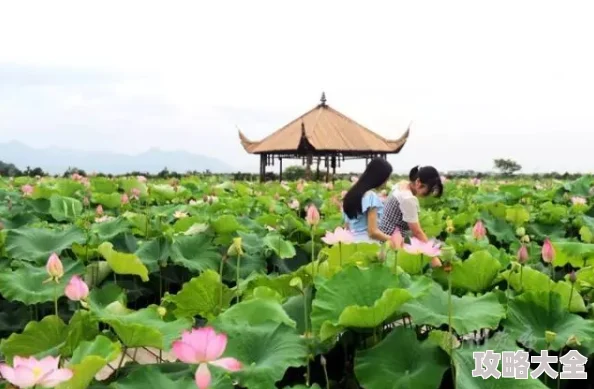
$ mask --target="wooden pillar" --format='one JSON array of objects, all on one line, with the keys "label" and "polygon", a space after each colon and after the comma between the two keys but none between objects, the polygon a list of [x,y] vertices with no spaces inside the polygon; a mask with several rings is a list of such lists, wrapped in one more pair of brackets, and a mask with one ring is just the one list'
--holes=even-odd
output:
[{"label": "wooden pillar", "polygon": [[306,159],[306,169],[305,174],[306,180],[311,180],[311,175],[312,171],[311,170],[312,162],[313,157],[311,153],[308,153]]},{"label": "wooden pillar", "polygon": [[282,182],[283,165],[282,164],[283,160],[282,162],[282,157],[279,157],[279,182]]},{"label": "wooden pillar", "polygon": [[260,181],[261,183],[265,181],[266,165],[266,161],[267,155],[265,154],[260,154]]},{"label": "wooden pillar", "polygon": [[325,157],[325,161],[326,173],[325,182],[327,183],[329,182],[330,170],[330,164],[329,157],[327,154]]},{"label": "wooden pillar", "polygon": [[320,170],[321,158],[319,155],[317,158],[316,164],[317,162],[316,171],[316,180],[320,180]]},{"label": "wooden pillar", "polygon": [[332,178],[333,182],[335,180],[336,170],[336,166],[337,160],[336,155],[333,155],[332,158],[332,163],[331,161],[332,169]]}]

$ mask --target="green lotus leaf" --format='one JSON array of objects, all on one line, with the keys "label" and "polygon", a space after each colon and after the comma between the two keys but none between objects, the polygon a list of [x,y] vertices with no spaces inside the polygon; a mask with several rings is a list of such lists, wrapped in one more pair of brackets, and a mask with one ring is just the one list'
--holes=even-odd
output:
[{"label": "green lotus leaf", "polygon": [[[557,351],[564,347],[567,341],[571,336],[575,336],[582,344],[594,346],[594,321],[585,319],[575,314],[568,312],[560,296],[555,293],[528,291],[508,302],[508,317],[503,323],[507,333],[514,337],[521,344],[537,352],[546,349]],[[548,346],[544,336],[547,330],[557,334],[554,340]]]},{"label": "green lotus leaf", "polygon": [[125,307],[125,295],[120,288],[112,284],[100,289],[96,289],[91,292],[89,299],[90,310],[100,321],[111,326],[124,345],[129,348],[136,347],[153,347],[164,350],[169,350],[173,341],[179,338],[182,332],[192,327],[193,320],[186,318],[169,321],[159,315],[157,306],[151,305],[136,312]]},{"label": "green lotus leaf", "polygon": [[329,278],[340,271],[344,267],[356,264],[363,266],[367,266],[376,258],[380,250],[376,244],[360,243],[359,244],[337,245],[326,247],[319,252],[318,258],[313,264],[311,263],[305,266],[304,269],[310,275],[315,273],[316,277],[321,276],[325,278]]},{"label": "green lotus leaf", "polygon": [[[467,260],[463,261],[453,261],[453,268],[450,275],[453,288],[471,292],[483,292],[489,289],[496,278],[501,268],[500,262],[496,259],[486,250],[481,250],[471,254]],[[447,273],[441,268],[437,268],[433,274],[439,280],[442,285],[447,285]]]},{"label": "green lotus leaf", "polygon": [[286,311],[284,310],[282,305],[275,301],[267,299],[254,298],[234,305],[219,316],[217,320],[226,321],[232,321],[236,323],[244,322],[247,326],[256,326],[268,322],[283,323],[291,327],[296,327],[296,322],[290,318]]},{"label": "green lotus leaf", "polygon": [[118,190],[118,185],[113,181],[105,177],[94,177],[90,180],[91,184],[92,191],[94,194],[98,193],[111,194]]},{"label": "green lotus leaf", "polygon": [[81,244],[85,242],[86,238],[84,232],[77,227],[73,226],[63,230],[53,230],[41,228],[35,228],[25,227],[8,231],[5,242],[5,248],[7,255],[14,259],[19,259],[44,265],[52,253],[61,254],[63,250],[71,247],[74,242]]},{"label": "green lotus leaf", "polygon": [[96,204],[100,204],[103,208],[108,209],[116,209],[120,208],[121,204],[121,194],[117,193],[96,193],[94,192],[91,197],[91,201]]},{"label": "green lotus leaf", "polygon": [[116,359],[122,350],[119,342],[113,342],[107,337],[101,335],[90,341],[84,341],[79,344],[67,366],[73,371],[74,375],[70,380],[57,386],[58,389],[86,389],[91,383],[98,372],[109,363]]},{"label": "green lotus leaf", "polygon": [[211,222],[211,226],[215,232],[215,233],[219,235],[223,235],[232,234],[238,231],[243,229],[243,228],[234,215],[222,215]]},{"label": "green lotus leaf", "polygon": [[92,341],[99,333],[99,329],[97,320],[89,311],[83,310],[77,310],[72,317],[68,325],[67,334],[64,345],[61,350],[61,354],[64,356],[71,356],[82,341]]},{"label": "green lotus leaf", "polygon": [[[166,370],[173,370],[172,367],[177,367],[176,364],[159,364],[157,365],[147,365],[139,366],[132,371],[129,375],[117,381],[110,386],[114,389],[196,389],[196,384],[194,380],[194,374],[197,367],[191,367],[187,365],[183,365],[175,371],[170,373]],[[225,371],[215,366],[209,365],[209,369],[212,379],[209,389],[233,389],[234,387],[231,380]]]},{"label": "green lotus leaf", "polygon": [[204,271],[209,269],[218,271],[219,270],[222,257],[207,235],[201,234],[197,235],[176,237],[172,244],[170,253],[172,262],[177,265],[182,266],[194,272]]},{"label": "green lotus leaf", "polygon": [[85,273],[84,265],[80,262],[67,259],[63,259],[62,262],[65,274],[59,281],[59,283],[53,282],[43,283],[50,278],[47,272],[45,266],[33,266],[27,263],[23,263],[21,267],[15,270],[5,270],[0,273],[0,292],[4,298],[10,301],[19,301],[29,305],[34,304],[52,301],[57,297],[63,296],[65,287],[73,275],[81,275]]},{"label": "green lotus leaf", "polygon": [[575,268],[590,266],[594,266],[594,244],[590,244],[578,242],[564,242],[554,241],[552,244],[555,250],[555,257],[552,264],[557,267],[565,266],[568,263]]},{"label": "green lotus leaf", "polygon": [[99,223],[93,223],[91,226],[91,233],[96,236],[97,240],[101,243],[105,241],[109,241],[119,235],[129,231],[130,225],[128,221],[121,217]]},{"label": "green lotus leaf", "polygon": [[85,186],[81,183],[76,181],[70,180],[61,180],[56,183],[56,188],[60,195],[68,197],[72,197],[78,192],[82,192],[85,190]]},{"label": "green lotus leaf", "polygon": [[381,324],[395,314],[404,303],[414,297],[408,290],[398,287],[399,279],[386,267],[376,265],[364,270],[357,267],[348,267],[328,280],[319,285],[316,295],[312,303],[311,321],[313,331],[319,334],[321,340],[323,341],[336,335],[346,327],[361,328],[373,328]]},{"label": "green lotus leaf", "polygon": [[283,259],[287,259],[295,257],[296,253],[295,248],[292,243],[288,241],[283,239],[281,235],[277,233],[269,233],[264,239],[264,244],[276,254],[279,258]]},{"label": "green lotus leaf", "polygon": [[82,203],[78,200],[73,198],[60,196],[60,195],[55,194],[50,197],[50,202],[49,213],[55,220],[59,222],[70,221],[74,221],[81,215],[83,208]]},{"label": "green lotus leaf", "polygon": [[31,321],[25,327],[22,333],[14,333],[0,342],[0,351],[10,364],[14,356],[28,357],[29,356],[41,357],[49,355],[57,355],[60,349],[64,344],[68,332],[68,328],[64,322],[57,316],[46,316],[40,322]]},{"label": "green lotus leaf", "polygon": [[[516,351],[521,350],[514,341],[514,338],[505,333],[497,333],[482,346],[472,346],[468,345],[454,350],[453,354],[453,358],[456,374],[456,387],[467,389],[506,389],[510,388],[517,389],[546,389],[547,387],[539,378],[533,379],[529,374],[528,379],[518,379],[501,377],[498,379],[491,377],[484,379],[481,377],[473,377],[472,372],[475,368],[475,360],[473,357],[473,352],[483,352],[490,350],[496,353],[500,353],[506,351]],[[502,364],[499,360],[498,371],[502,372]]]},{"label": "green lotus leaf", "polygon": [[97,250],[107,262],[113,271],[118,274],[131,275],[138,275],[144,283],[149,280],[147,267],[142,262],[135,254],[117,252],[113,248],[113,243],[105,242],[99,246]]},{"label": "green lotus leaf", "polygon": [[217,272],[211,270],[207,270],[183,285],[181,291],[174,295],[169,295],[163,299],[176,305],[174,312],[177,318],[192,318],[197,315],[199,315],[211,321],[216,315],[229,307],[230,303],[234,296],[234,292],[221,282],[221,278]]},{"label": "green lotus leaf", "polygon": [[518,271],[506,271],[502,273],[502,277],[507,280],[508,284],[515,290],[519,292],[531,291],[535,292],[548,291],[550,286],[552,291],[559,294],[565,306],[569,308],[571,312],[587,312],[584,300],[575,287],[572,292],[571,284],[566,281],[553,282],[547,275],[529,267],[523,266],[522,272]]},{"label": "green lotus leaf", "polygon": [[445,372],[449,367],[449,359],[446,353],[434,344],[428,341],[421,342],[417,340],[416,332],[404,327],[396,327],[381,342],[370,349],[358,351],[355,358],[355,373],[360,384],[364,387],[370,389],[382,389],[386,388],[397,389],[434,389],[439,387]]},{"label": "green lotus leaf", "polygon": [[274,388],[276,382],[282,379],[287,369],[291,367],[298,367],[304,365],[306,360],[307,350],[304,339],[299,336],[293,328],[281,323],[267,322],[251,326],[246,326],[245,321],[235,322],[233,318],[227,319],[221,318],[213,322],[213,326],[220,332],[226,333],[228,337],[228,343],[224,355],[238,359],[243,365],[243,369],[232,375],[238,381],[240,386],[248,388]]},{"label": "green lotus leaf", "polygon": [[[451,317],[452,328],[460,335],[464,335],[476,330],[487,328],[494,329],[498,327],[499,323],[505,316],[505,309],[500,303],[496,294],[490,292],[477,297],[468,295],[461,297],[451,295],[452,308]],[[448,303],[448,293],[438,284],[434,282],[427,295],[421,297],[403,305],[400,311],[409,313],[412,317],[413,322],[419,325],[425,324],[437,327],[448,324],[449,320]]]},{"label": "green lotus leaf", "polygon": [[151,273],[158,271],[161,265],[159,264],[166,264],[169,258],[171,247],[169,242],[166,238],[162,237],[157,239],[143,242],[134,254],[138,257]]}]

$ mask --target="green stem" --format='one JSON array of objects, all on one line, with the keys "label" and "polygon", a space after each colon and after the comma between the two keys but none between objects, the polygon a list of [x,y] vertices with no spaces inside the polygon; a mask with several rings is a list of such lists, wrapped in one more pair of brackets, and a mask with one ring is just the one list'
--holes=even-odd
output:
[{"label": "green stem", "polygon": [[520,271],[520,294],[523,290],[523,285],[522,281],[523,277],[523,265],[519,265],[521,266]]},{"label": "green stem", "polygon": [[[219,289],[219,313],[222,312],[223,308],[223,285],[222,283]],[[223,281],[223,276],[224,262],[224,258],[222,258],[220,264],[219,274],[221,279],[221,284]]]},{"label": "green stem", "polygon": [[574,289],[574,282],[571,282],[571,289],[569,298],[568,307],[568,311],[571,312],[571,305]]},{"label": "green stem", "polygon": [[548,305],[549,315],[551,311],[551,299],[552,301],[551,295],[552,289],[552,285],[554,282],[554,270],[552,262],[550,265],[550,273],[551,273],[550,277],[549,288]]},{"label": "green stem", "polygon": [[237,258],[236,277],[236,302],[239,303],[240,293],[239,287],[240,275],[240,256],[238,253]]},{"label": "green stem", "polygon": [[315,254],[314,235],[314,230],[312,225],[311,227],[311,254],[312,274],[312,279],[315,280],[315,263],[314,265],[315,259]]},{"label": "green stem", "polygon": [[305,334],[305,338],[307,350],[306,357],[306,384],[309,388],[310,380],[310,353],[309,330],[309,320],[308,307],[307,288],[303,290],[304,308],[304,316]]},{"label": "green stem", "polygon": [[339,254],[340,266],[342,269],[342,244],[343,243],[339,242]]},{"label": "green stem", "polygon": [[453,383],[454,389],[456,383],[454,367],[453,358],[453,344],[452,337],[453,339],[452,320],[452,310],[453,312],[452,303],[452,291],[451,272],[448,272],[448,331],[449,335],[448,338],[449,348],[450,362],[452,374]]},{"label": "green stem", "polygon": [[330,389],[330,386],[329,379],[327,371],[326,365],[325,363],[323,364],[322,365],[325,377],[326,383],[326,389]]},{"label": "green stem", "polygon": [[54,297],[54,303],[55,315],[59,317],[58,310],[58,288],[59,284],[57,282],[55,286]]}]

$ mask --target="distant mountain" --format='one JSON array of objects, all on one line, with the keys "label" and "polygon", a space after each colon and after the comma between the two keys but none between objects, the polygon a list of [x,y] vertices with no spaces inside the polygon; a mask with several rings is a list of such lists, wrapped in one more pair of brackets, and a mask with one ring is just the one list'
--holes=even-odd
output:
[{"label": "distant mountain", "polygon": [[32,168],[39,167],[51,174],[61,174],[71,167],[75,167],[90,172],[94,171],[99,173],[123,174],[128,172],[137,171],[151,173],[157,173],[166,167],[170,171],[182,173],[193,170],[200,171],[209,170],[214,173],[227,173],[236,171],[235,168],[217,159],[182,151],[165,151],[155,148],[136,155],[130,155],[96,151],[81,151],[58,148],[52,148],[36,149],[16,141],[5,143],[0,143],[0,161],[16,165],[19,169],[23,170],[28,166]]}]

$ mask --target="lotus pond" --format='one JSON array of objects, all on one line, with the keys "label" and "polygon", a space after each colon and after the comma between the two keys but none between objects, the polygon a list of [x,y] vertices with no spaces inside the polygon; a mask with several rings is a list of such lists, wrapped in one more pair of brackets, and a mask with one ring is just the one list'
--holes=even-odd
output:
[{"label": "lotus pond", "polygon": [[[331,388],[402,389],[585,388],[592,387],[594,343],[594,210],[590,176],[573,181],[447,181],[443,198],[422,200],[421,224],[428,235],[442,241],[441,266],[432,266],[430,257],[401,248],[381,250],[376,244],[328,243],[323,238],[341,225],[340,198],[350,182],[265,184],[193,177],[174,181],[127,178],[71,177],[0,179],[0,345],[0,388],[25,387],[152,389],[209,387],[215,389]],[[585,364],[588,380],[558,380],[542,374],[537,379],[473,378],[474,352],[489,350],[497,352],[522,350],[538,356],[543,349],[558,357],[576,349],[590,360]],[[306,222],[306,207],[314,204],[322,217],[312,226]],[[553,362],[552,369],[561,372],[562,366]]]}]

